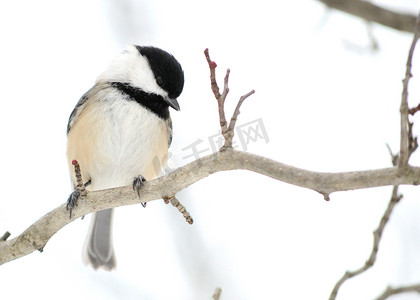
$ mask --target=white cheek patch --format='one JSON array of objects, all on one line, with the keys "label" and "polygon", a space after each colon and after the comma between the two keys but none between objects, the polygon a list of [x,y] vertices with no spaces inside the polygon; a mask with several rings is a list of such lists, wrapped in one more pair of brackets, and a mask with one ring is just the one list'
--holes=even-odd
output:
[{"label": "white cheek patch", "polygon": [[169,96],[167,92],[157,85],[154,75],[149,65],[148,60],[139,53],[135,46],[130,46],[128,49],[115,58],[109,67],[98,77],[97,82],[101,81],[104,82],[117,82],[130,83],[133,87],[137,87],[146,92],[153,93],[165,97]]}]

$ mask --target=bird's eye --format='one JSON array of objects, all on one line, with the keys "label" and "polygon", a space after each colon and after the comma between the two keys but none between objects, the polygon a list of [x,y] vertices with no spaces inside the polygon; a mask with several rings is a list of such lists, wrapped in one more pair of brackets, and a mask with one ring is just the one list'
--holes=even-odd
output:
[{"label": "bird's eye", "polygon": [[160,76],[159,75],[156,79],[156,82],[162,89],[165,85],[165,80]]}]

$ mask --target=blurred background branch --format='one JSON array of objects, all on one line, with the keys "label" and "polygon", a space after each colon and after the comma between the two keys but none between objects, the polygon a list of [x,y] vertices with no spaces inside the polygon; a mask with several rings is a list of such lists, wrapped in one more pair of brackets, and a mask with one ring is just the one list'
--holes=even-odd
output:
[{"label": "blurred background branch", "polygon": [[416,293],[420,294],[420,284],[412,284],[414,285],[410,285],[398,287],[392,288],[394,287],[389,287],[386,289],[384,291],[380,296],[375,299],[376,300],[384,300],[394,295],[406,293]]},{"label": "blurred background branch", "polygon": [[367,21],[376,23],[401,31],[410,32],[414,32],[415,23],[416,21],[416,15],[390,10],[367,1],[357,0],[316,0],[323,3],[329,8],[336,9],[363,19]]}]

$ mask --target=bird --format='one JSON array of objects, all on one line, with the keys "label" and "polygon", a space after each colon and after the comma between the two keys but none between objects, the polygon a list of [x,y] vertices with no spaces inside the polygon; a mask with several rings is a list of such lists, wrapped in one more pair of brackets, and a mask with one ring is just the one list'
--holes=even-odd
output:
[{"label": "bird", "polygon": [[[168,157],[168,149],[172,141],[172,124],[169,107],[179,112],[180,106],[177,99],[182,92],[184,85],[184,72],[180,64],[173,55],[157,47],[148,46],[130,45],[127,49],[120,53],[97,79],[92,88],[80,98],[70,115],[67,127],[67,155],[74,191],[70,196],[67,205],[72,209],[80,194],[76,190],[76,179],[72,164],[75,159],[80,165],[82,177],[87,190],[92,191],[124,186],[132,184],[139,196],[143,182],[159,176]],[[112,242],[112,224],[113,208],[93,213],[82,253],[82,262],[96,269],[112,270],[116,268],[116,260]]]}]

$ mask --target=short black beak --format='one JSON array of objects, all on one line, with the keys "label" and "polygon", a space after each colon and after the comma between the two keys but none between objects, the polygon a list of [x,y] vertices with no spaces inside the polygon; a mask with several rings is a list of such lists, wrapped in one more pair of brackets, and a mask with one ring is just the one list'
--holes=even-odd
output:
[{"label": "short black beak", "polygon": [[172,99],[169,98],[165,98],[165,102],[174,109],[178,111],[180,110],[180,107],[178,102],[176,98]]}]

